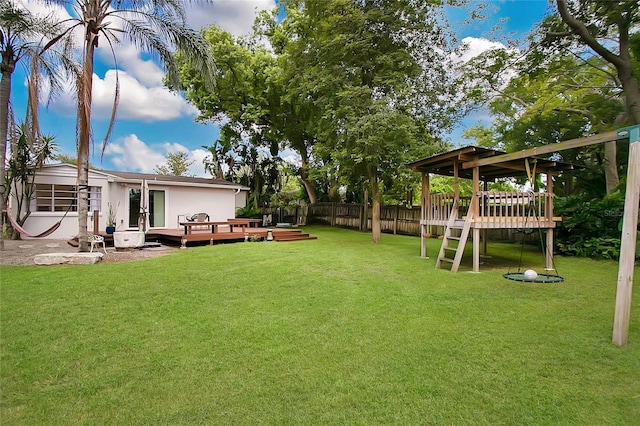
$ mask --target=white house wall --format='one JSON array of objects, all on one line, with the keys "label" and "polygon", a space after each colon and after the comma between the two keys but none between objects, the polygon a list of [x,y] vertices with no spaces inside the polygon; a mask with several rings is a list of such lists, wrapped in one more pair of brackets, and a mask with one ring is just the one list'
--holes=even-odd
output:
[{"label": "white house wall", "polygon": [[[236,208],[246,205],[246,191],[238,191],[233,187],[228,188],[202,187],[195,185],[182,185],[174,183],[156,183],[149,180],[149,190],[165,190],[165,227],[155,229],[170,228],[179,229],[178,221],[184,221],[186,214],[207,213],[212,221],[225,221],[230,218],[234,218]],[[107,202],[112,203],[116,216],[116,230],[132,229],[129,225],[129,188],[140,189],[140,183],[122,182],[107,173],[89,171],[89,185],[93,187],[101,187],[101,211],[98,215],[98,231],[105,232],[107,216]],[[36,176],[35,183],[76,185],[76,167],[67,165],[54,165],[43,169]],[[62,216],[64,212],[37,212],[33,211],[23,227],[29,233],[34,235],[52,227]],[[70,239],[78,234],[78,213],[71,211],[66,216],[57,230],[46,238],[52,239]],[[87,225],[90,233],[94,230],[93,213],[90,211]]]},{"label": "white house wall", "polygon": [[[77,169],[74,167],[63,165],[58,167],[45,168],[38,173],[35,178],[35,184],[75,185],[77,181]],[[42,212],[32,211],[29,217],[26,221],[23,227],[29,234],[36,235],[50,228],[62,218],[64,212]],[[70,211],[62,221],[60,227],[46,238],[51,239],[70,239],[78,234],[78,213],[74,211]],[[89,182],[90,186],[101,187],[102,209],[101,216],[104,216],[106,207],[106,201],[110,195],[107,176],[89,171]],[[94,229],[90,215],[88,226],[90,230]],[[17,212],[12,211],[12,215],[17,216]],[[28,237],[23,236],[22,238],[28,239]]]},{"label": "white house wall", "polygon": [[101,215],[99,228],[101,232],[105,231],[107,224],[107,202],[112,203],[112,208],[116,217],[116,230],[119,231],[128,229],[128,213],[129,201],[128,199],[129,187],[135,187],[139,189],[140,185],[128,185],[123,183],[111,182],[109,186],[110,199],[103,199],[103,209],[105,214]]},{"label": "white house wall", "polygon": [[[235,189],[224,189],[191,187],[187,188],[181,187],[172,187],[167,189],[166,195],[167,209],[167,227],[172,228],[179,228],[178,220],[183,221],[186,214],[193,215],[199,213],[205,213],[209,215],[211,221],[224,221],[235,217]],[[157,189],[157,187],[150,185],[149,189]]]}]

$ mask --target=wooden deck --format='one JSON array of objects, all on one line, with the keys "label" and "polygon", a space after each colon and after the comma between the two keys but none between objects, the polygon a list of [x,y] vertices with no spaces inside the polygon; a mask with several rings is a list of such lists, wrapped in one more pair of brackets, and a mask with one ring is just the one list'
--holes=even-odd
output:
[{"label": "wooden deck", "polygon": [[[294,241],[314,239],[318,238],[305,233],[301,229],[291,228],[251,228],[230,227],[226,228],[218,228],[214,234],[210,229],[192,229],[190,233],[185,235],[183,228],[177,229],[156,229],[149,231],[146,235],[146,241],[158,241],[173,244],[180,245],[181,248],[185,248],[189,245],[193,245],[205,243],[213,244],[217,243],[249,241],[253,239],[265,240],[268,234],[268,230],[271,230],[274,241]],[[104,234],[106,242],[113,244],[113,236]]]}]

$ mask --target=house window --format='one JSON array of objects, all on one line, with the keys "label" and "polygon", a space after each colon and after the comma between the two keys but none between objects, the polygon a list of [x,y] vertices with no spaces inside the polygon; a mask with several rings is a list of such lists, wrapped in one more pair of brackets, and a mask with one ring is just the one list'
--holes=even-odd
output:
[{"label": "house window", "polygon": [[89,187],[89,214],[96,210],[102,212],[101,205],[101,187]]},{"label": "house window", "polygon": [[[35,184],[35,199],[32,201],[31,210],[38,212],[56,212],[77,211],[77,206],[76,187],[73,185],[49,184]],[[96,210],[101,211],[101,187],[89,187],[89,212]]]}]

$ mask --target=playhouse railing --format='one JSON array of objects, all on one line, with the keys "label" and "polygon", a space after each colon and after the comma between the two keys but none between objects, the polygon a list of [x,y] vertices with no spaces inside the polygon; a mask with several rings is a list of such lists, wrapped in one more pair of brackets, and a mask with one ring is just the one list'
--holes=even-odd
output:
[{"label": "playhouse railing", "polygon": [[[474,222],[494,223],[496,228],[529,227],[553,227],[554,220],[552,209],[553,194],[545,193],[521,192],[506,192],[480,191],[473,197],[460,197],[457,214],[457,218],[461,219],[466,216],[474,197],[476,200],[478,210],[474,216]],[[454,194],[431,194],[425,206],[423,219],[432,224],[440,224],[448,220],[452,212]]]}]

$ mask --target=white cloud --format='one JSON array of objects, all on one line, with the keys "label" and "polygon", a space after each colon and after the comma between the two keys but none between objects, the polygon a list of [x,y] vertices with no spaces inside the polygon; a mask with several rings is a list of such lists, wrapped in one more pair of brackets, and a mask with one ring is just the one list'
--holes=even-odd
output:
[{"label": "white cloud", "polygon": [[[152,60],[148,59],[134,46],[123,40],[123,44],[113,45],[119,69],[120,95],[117,120],[137,120],[149,123],[156,121],[171,120],[182,117],[194,117],[197,113],[197,109],[186,101],[181,95],[170,91],[163,84],[164,70]],[[275,7],[275,0],[214,0],[206,5],[195,5],[188,8],[188,23],[195,28],[215,24],[236,35],[249,33],[256,15],[261,10],[269,10]],[[94,74],[93,91],[93,119],[109,119],[114,97],[116,72],[110,68],[102,75]],[[69,116],[75,114],[77,102],[71,89],[50,104],[52,109]],[[113,54],[110,48],[101,45],[97,50],[96,59],[110,67],[114,67]],[[34,9],[43,10],[42,3],[32,2]],[[96,72],[100,65],[96,64]]]},{"label": "white cloud", "polygon": [[146,173],[153,173],[153,169],[159,164],[163,163],[165,159],[165,154],[156,149],[154,149],[138,138],[135,134],[132,134],[111,143],[105,148],[105,158],[109,158],[111,162],[115,165],[117,170],[130,171]]},{"label": "white cloud", "polygon": [[159,165],[166,165],[166,157],[167,153],[183,152],[188,154],[188,161],[195,161],[190,167],[188,173],[191,175],[202,177],[212,177],[205,172],[203,164],[203,159],[207,156],[208,152],[199,148],[191,151],[186,147],[178,143],[166,142],[155,145],[150,145],[140,139],[134,133],[111,143],[106,147],[104,156],[119,170],[146,173],[154,173],[154,169]]},{"label": "white cloud", "polygon": [[[146,60],[142,59],[140,51],[134,46],[130,44],[122,44],[114,47],[115,55],[117,60],[119,69],[126,71],[129,75],[137,80],[143,87],[159,87],[163,86],[163,80],[165,73],[153,60]],[[98,48],[97,51],[101,61],[105,63],[113,65],[113,54],[111,50],[106,48],[102,49]]]},{"label": "white cloud", "polygon": [[258,13],[263,10],[273,10],[276,6],[276,0],[213,0],[206,4],[200,4],[188,6],[187,13],[187,21],[190,26],[197,30],[203,27],[207,27],[211,25],[216,25],[225,30],[237,36],[250,34],[254,20]]},{"label": "white cloud", "polygon": [[[147,87],[128,73],[120,70],[118,77],[120,86],[120,97],[118,107],[117,119],[139,121],[150,123],[156,121],[172,120],[182,117],[194,117],[197,113],[197,109],[178,94],[170,91],[164,86]],[[103,79],[94,73],[93,80],[92,107],[92,119],[109,119],[113,103],[116,84],[116,70],[108,70]],[[69,115],[75,114],[77,102],[70,90],[51,103],[51,108],[59,112]]]},{"label": "white cloud", "polygon": [[301,167],[302,164],[300,154],[292,150],[286,149],[279,153],[280,159],[281,157],[284,162],[289,163],[295,166],[296,167]]},{"label": "white cloud", "polygon": [[204,177],[212,177],[209,173],[205,172],[203,161],[206,157],[210,156],[209,152],[199,148],[189,152],[191,160],[195,160],[195,163],[191,165],[189,169],[189,173],[195,176]]},{"label": "white cloud", "polygon": [[[148,53],[143,53],[123,38],[122,43],[113,45],[119,70],[120,96],[117,119],[151,123],[164,120],[190,119],[197,114],[197,109],[188,103],[178,94],[169,91],[163,84],[164,71]],[[208,153],[200,148],[190,151],[181,145],[168,143],[153,145],[145,142],[133,133],[112,141],[106,148],[105,160],[120,170],[152,172],[156,165],[163,163],[167,152],[183,148],[195,162],[191,167],[190,173],[199,176],[206,176],[202,162]],[[271,10],[276,7],[276,0],[212,0],[206,5],[187,5],[187,23],[195,29],[215,24],[237,36],[250,34],[255,17],[261,10]],[[115,83],[115,66],[111,49],[103,38],[97,50],[93,86],[93,120],[107,120],[111,114]],[[69,81],[67,90],[49,104],[49,110],[70,118],[76,116],[77,102],[74,93],[74,83]],[[47,14],[55,13],[70,20],[69,12],[61,7],[52,8],[40,0],[22,0],[27,7]],[[76,45],[80,54],[83,40],[82,31],[75,31]],[[113,25],[119,24],[114,16]],[[63,120],[66,127],[68,122]]]},{"label": "white cloud", "polygon": [[[195,116],[197,112],[196,108],[188,103],[178,94],[170,91],[162,86],[146,87],[127,72],[120,71],[118,76],[120,83],[120,96],[118,114],[118,119],[135,120],[150,122],[164,120],[172,120],[184,116]],[[93,100],[93,110],[95,117],[106,118],[110,116],[116,84],[116,70],[108,70],[103,80],[94,75]]]},{"label": "white cloud", "polygon": [[481,54],[486,51],[494,49],[506,49],[505,45],[501,43],[488,40],[484,38],[466,37],[462,40],[460,47],[458,47],[457,52],[452,55],[452,58],[455,63],[466,62]]}]

